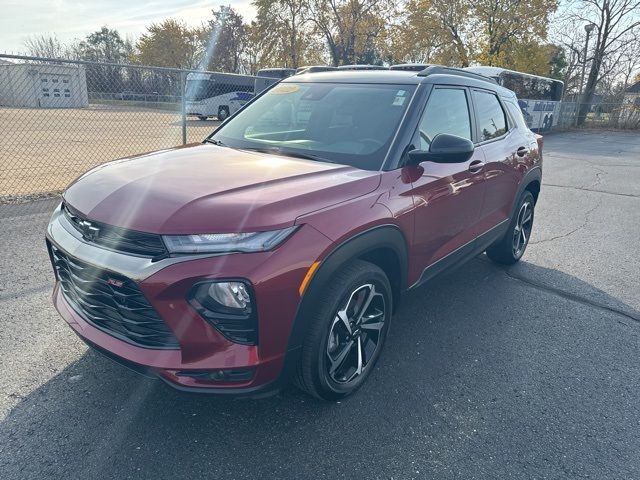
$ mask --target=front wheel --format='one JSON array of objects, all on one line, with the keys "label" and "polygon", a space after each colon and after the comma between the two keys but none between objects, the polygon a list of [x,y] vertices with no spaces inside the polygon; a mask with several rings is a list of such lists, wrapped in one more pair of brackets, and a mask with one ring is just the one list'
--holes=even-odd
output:
[{"label": "front wheel", "polygon": [[486,250],[488,258],[498,263],[505,264],[513,264],[520,260],[524,253],[529,242],[533,224],[535,202],[533,196],[530,191],[525,191],[521,196],[520,200],[512,218],[508,229],[504,237]]},{"label": "front wheel", "polygon": [[304,342],[295,380],[298,387],[315,397],[325,400],[338,400],[356,391],[370,374],[381,352],[390,324],[392,305],[391,289],[388,278],[380,268],[368,262],[356,260],[349,263],[333,276],[331,282],[323,291]]}]

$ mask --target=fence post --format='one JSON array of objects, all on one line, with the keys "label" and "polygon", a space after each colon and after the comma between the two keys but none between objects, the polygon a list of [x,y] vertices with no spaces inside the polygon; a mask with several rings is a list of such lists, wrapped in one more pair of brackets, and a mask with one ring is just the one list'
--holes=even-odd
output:
[{"label": "fence post", "polygon": [[185,88],[186,82],[186,76],[184,71],[181,71],[180,77],[181,87],[181,115],[182,137],[182,143],[184,146],[187,142],[186,108]]}]

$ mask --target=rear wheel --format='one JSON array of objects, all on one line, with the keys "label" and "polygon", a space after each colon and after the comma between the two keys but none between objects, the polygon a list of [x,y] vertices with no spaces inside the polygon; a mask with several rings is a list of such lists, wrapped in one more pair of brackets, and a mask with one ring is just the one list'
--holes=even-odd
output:
[{"label": "rear wheel", "polygon": [[362,385],[371,372],[381,352],[389,327],[392,308],[391,288],[385,273],[377,266],[368,262],[357,260],[348,264],[333,277],[330,285],[323,291],[304,343],[295,381],[301,389],[318,398],[326,400],[337,400],[351,394]]},{"label": "rear wheel", "polygon": [[208,117],[206,116],[198,116],[198,119],[202,121],[204,121],[208,119]]},{"label": "rear wheel", "polygon": [[218,113],[217,117],[219,121],[223,121],[227,118],[229,117],[229,107],[227,106],[222,106],[218,108]]},{"label": "rear wheel", "polygon": [[518,206],[510,223],[508,231],[503,238],[493,245],[486,251],[488,257],[495,262],[505,264],[512,264],[520,260],[526,249],[531,235],[534,217],[534,208],[535,204],[533,196],[530,191],[525,191],[521,196]]}]

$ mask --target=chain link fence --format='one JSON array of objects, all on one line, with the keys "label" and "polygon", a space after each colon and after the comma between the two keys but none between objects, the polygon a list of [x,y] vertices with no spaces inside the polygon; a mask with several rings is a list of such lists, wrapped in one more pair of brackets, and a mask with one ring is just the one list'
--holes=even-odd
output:
[{"label": "chain link fence", "polygon": [[[587,104],[568,102],[562,102],[560,106],[560,117],[555,130],[565,130],[578,127],[587,128],[614,129],[630,129],[635,130],[640,129],[640,96],[627,95],[622,101],[616,102],[595,102]],[[583,122],[581,124],[579,114],[581,111],[586,112]]]},{"label": "chain link fence", "polygon": [[[278,79],[231,74],[153,67],[38,58],[0,54],[0,205],[6,214],[7,208],[43,197],[55,197],[76,177],[101,163],[128,156],[200,141],[214,129],[220,121],[232,114],[257,93]],[[637,97],[617,103],[599,103],[590,106],[583,126],[603,128],[640,128],[640,101]],[[545,131],[576,127],[576,103],[564,102],[561,106],[558,121],[549,123]]]},{"label": "chain link fence", "polygon": [[141,66],[58,60],[0,54],[0,201],[6,213],[7,206],[49,196],[56,196],[76,177],[99,164],[119,158],[201,141],[225,118],[232,114],[253,97],[256,87],[261,90],[277,79],[232,74]]}]

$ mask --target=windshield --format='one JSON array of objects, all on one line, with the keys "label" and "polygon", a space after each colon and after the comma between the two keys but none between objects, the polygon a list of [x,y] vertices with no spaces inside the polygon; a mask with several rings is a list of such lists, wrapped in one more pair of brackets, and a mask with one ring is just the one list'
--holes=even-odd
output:
[{"label": "windshield", "polygon": [[295,155],[313,154],[316,158],[369,170],[376,170],[380,168],[415,87],[409,85],[321,83],[281,83],[259,98],[226,124],[211,138],[233,148],[263,150]]}]

